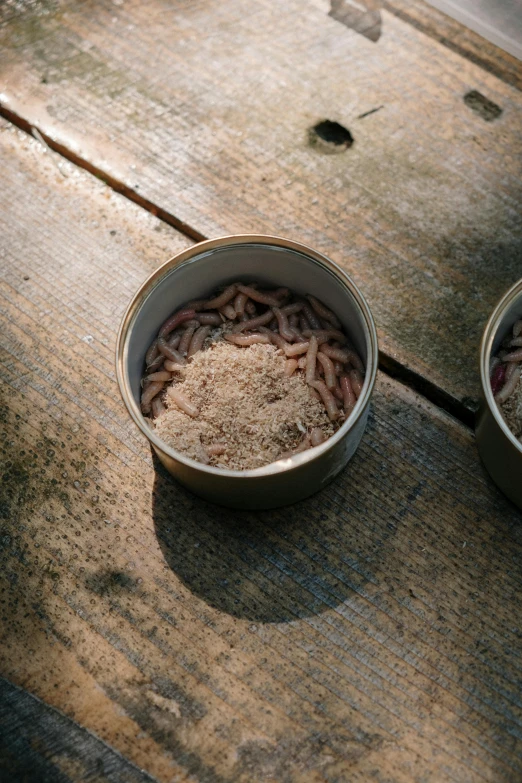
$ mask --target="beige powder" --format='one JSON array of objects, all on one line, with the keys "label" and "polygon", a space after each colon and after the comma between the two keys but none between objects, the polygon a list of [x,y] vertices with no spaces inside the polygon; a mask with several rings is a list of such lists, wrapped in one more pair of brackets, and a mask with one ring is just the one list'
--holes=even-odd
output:
[{"label": "beige powder", "polygon": [[178,409],[173,401],[166,395],[167,411],[153,423],[159,437],[173,448],[198,461],[206,461],[205,447],[218,443],[226,444],[225,454],[210,457],[210,464],[220,467],[241,470],[257,468],[273,462],[285,452],[294,449],[312,427],[321,427],[326,437],[331,436],[337,428],[328,418],[323,404],[314,397],[301,371],[288,378],[283,375],[285,357],[279,355],[275,346],[260,344],[247,347],[239,347],[223,341],[217,333],[213,342],[207,340],[207,349],[198,352],[180,373],[174,382],[187,398],[199,408],[199,416],[192,418]]}]

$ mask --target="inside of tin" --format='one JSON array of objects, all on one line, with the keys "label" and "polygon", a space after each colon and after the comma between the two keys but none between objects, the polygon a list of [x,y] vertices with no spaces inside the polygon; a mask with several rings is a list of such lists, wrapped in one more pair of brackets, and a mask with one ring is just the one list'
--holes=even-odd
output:
[{"label": "inside of tin", "polygon": [[[293,249],[270,244],[246,243],[217,247],[200,253],[170,268],[152,284],[128,328],[124,349],[124,362],[129,384],[138,414],[144,358],[147,349],[157,334],[160,326],[173,312],[192,299],[200,299],[233,282],[240,280],[245,283],[256,282],[269,288],[284,286],[302,295],[309,293],[317,297],[335,312],[367,368],[364,388],[352,414],[335,435],[320,446],[291,458],[251,471],[226,471],[232,473],[250,474],[266,471],[272,472],[279,463],[282,470],[312,458],[340,436],[357,416],[367,397],[375,354],[366,317],[357,299],[343,279],[325,264]],[[183,456],[183,459],[205,470],[224,471],[197,463]],[[162,448],[180,458],[181,454],[162,443]]]}]

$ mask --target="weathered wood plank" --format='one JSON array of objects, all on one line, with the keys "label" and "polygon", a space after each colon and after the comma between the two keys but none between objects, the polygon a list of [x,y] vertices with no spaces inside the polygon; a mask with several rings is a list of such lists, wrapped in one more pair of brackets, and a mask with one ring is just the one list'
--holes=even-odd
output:
[{"label": "weathered wood plank", "polygon": [[120,755],[69,719],[19,688],[0,678],[0,778],[7,783],[70,783],[78,780],[102,783],[153,783],[154,779],[144,772],[134,767]]},{"label": "weathered wood plank", "polygon": [[[401,20],[401,3],[390,3],[396,16],[384,9],[382,35],[376,44],[330,17],[326,0],[287,3],[259,2],[248,5],[248,13],[236,3],[109,2],[42,2],[20,12],[7,5],[0,41],[4,52],[0,73],[1,102],[64,145],[205,235],[252,231],[290,235],[325,251],[351,272],[368,297],[378,321],[382,350],[472,408],[477,391],[476,351],[483,325],[495,300],[520,274],[520,150],[521,99],[518,91]],[[328,155],[308,143],[308,129],[323,118],[339,121],[351,129],[356,142],[345,153]],[[465,104],[462,97],[475,88],[502,108],[500,118],[488,123]]]},{"label": "weathered wood plank", "polygon": [[252,781],[272,778],[291,781],[452,781],[506,783],[521,775],[522,715],[522,641],[516,618],[521,595],[522,535],[519,513],[496,491],[481,469],[470,432],[399,384],[380,377],[369,429],[351,466],[324,493],[288,509],[260,514],[229,512],[204,503],[183,490],[152,462],[147,446],[134,432],[120,403],[112,369],[113,343],[118,320],[132,289],[155,264],[187,241],[68,163],[64,179],[38,144],[3,124],[0,141],[5,200],[2,215],[1,362],[1,585],[3,605],[0,671],[13,682],[58,709],[159,780]]},{"label": "weathered wood plank", "polygon": [[518,88],[522,89],[522,72],[519,59],[496,46],[474,31],[464,26],[457,21],[423,0],[382,0],[382,5],[391,13],[415,26],[424,33],[436,39],[454,51],[494,74],[501,79]]}]

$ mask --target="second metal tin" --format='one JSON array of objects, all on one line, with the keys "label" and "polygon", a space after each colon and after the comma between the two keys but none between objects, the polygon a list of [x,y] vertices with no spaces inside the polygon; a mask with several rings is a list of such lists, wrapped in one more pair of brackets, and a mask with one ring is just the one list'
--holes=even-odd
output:
[{"label": "second metal tin", "polygon": [[480,348],[480,372],[482,392],[480,407],[476,425],[476,438],[481,459],[492,478],[506,496],[522,509],[522,445],[510,430],[503,418],[493,397],[490,380],[489,369],[491,357],[496,354],[502,342],[515,322],[522,318],[522,280],[520,280],[504,295],[493,312],[486,326]]}]

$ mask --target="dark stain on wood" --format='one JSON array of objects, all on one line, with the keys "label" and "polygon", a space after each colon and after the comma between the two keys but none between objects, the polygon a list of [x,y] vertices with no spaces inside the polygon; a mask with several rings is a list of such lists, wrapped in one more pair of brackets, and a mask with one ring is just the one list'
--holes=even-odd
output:
[{"label": "dark stain on wood", "polygon": [[502,110],[497,104],[486,97],[476,90],[472,90],[465,94],[463,99],[465,104],[473,111],[486,121],[490,122],[501,116]]},{"label": "dark stain on wood", "polygon": [[90,576],[85,581],[86,588],[101,596],[109,595],[122,590],[133,591],[137,589],[138,585],[135,579],[130,575],[120,571],[104,571]]}]

